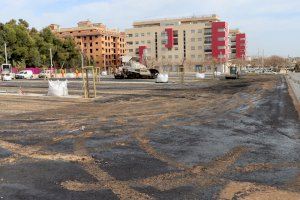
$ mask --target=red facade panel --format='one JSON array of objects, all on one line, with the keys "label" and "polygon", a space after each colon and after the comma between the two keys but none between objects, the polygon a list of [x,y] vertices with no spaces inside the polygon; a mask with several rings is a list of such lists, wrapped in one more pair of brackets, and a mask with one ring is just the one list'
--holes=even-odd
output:
[{"label": "red facade panel", "polygon": [[230,51],[229,50],[229,30],[227,22],[213,22],[212,25],[212,56],[220,62],[227,62],[229,58]]},{"label": "red facade panel", "polygon": [[166,28],[165,30],[167,34],[168,39],[167,40],[167,44],[164,46],[167,47],[165,48],[172,49],[174,45],[174,38],[173,29],[171,28]]},{"label": "red facade panel", "polygon": [[246,34],[242,33],[244,34],[236,34],[236,58],[239,59],[245,59],[246,55]]},{"label": "red facade panel", "polygon": [[143,58],[145,49],[147,49],[147,47],[145,46],[139,46],[139,59],[140,63],[143,63]]}]

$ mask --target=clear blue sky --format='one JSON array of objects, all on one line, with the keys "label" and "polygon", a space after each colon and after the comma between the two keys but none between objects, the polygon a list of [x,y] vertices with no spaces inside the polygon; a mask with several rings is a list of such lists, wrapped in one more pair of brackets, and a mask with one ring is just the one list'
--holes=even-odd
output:
[{"label": "clear blue sky", "polygon": [[0,0],[1,5],[0,18],[0,22],[5,22],[12,18],[22,18],[28,21],[30,25],[39,28],[45,27],[52,23],[56,23],[65,27],[76,26],[77,21],[89,19],[95,22],[101,22],[108,25],[111,28],[118,28],[121,30],[131,27],[133,21],[147,19],[167,17],[187,16],[196,15],[217,14],[224,20],[230,22],[230,28],[238,28],[247,33],[248,37],[248,54],[252,55],[256,55],[259,49],[264,51],[266,55],[271,55],[275,54],[285,56],[300,56],[300,0],[195,0],[13,0]]}]

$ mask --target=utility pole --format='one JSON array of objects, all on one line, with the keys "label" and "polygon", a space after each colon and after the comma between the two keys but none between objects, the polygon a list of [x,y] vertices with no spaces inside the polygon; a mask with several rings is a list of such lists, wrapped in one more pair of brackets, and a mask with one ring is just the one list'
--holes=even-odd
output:
[{"label": "utility pole", "polygon": [[81,66],[83,70],[84,64],[84,60],[83,53],[81,53]]},{"label": "utility pole", "polygon": [[53,67],[53,59],[52,61],[53,58],[52,53],[52,49],[50,48],[49,52],[50,50],[50,66],[51,64],[50,69],[50,76],[52,79]]},{"label": "utility pole", "polygon": [[4,64],[8,64],[8,60],[7,51],[7,47],[6,43],[4,43],[5,49],[5,61],[6,63]]},{"label": "utility pole", "polygon": [[262,62],[263,68],[264,66],[264,49],[263,49]]},{"label": "utility pole", "polygon": [[106,54],[104,52],[104,71],[106,71]]}]

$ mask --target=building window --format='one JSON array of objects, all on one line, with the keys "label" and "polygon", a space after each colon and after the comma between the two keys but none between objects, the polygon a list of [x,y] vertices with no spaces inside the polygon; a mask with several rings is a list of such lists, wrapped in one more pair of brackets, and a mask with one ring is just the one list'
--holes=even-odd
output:
[{"label": "building window", "polygon": [[173,35],[174,37],[178,37],[178,30],[174,30],[176,31],[173,31]]},{"label": "building window", "polygon": [[90,49],[90,53],[93,53],[93,51],[94,50]]},{"label": "building window", "polygon": [[136,32],[135,37],[139,37],[139,34],[137,33]]},{"label": "building window", "polygon": [[172,59],[172,55],[169,55],[168,58],[171,59]]},{"label": "building window", "polygon": [[134,43],[138,45],[140,43],[137,41]]},{"label": "building window", "polygon": [[174,45],[178,45],[178,38],[174,38]]},{"label": "building window", "polygon": [[151,44],[151,41],[149,40],[146,42],[149,44]]},{"label": "building window", "polygon": [[202,42],[202,38],[198,38],[199,43],[201,40]]},{"label": "building window", "polygon": [[195,50],[195,46],[191,46],[191,50]]},{"label": "building window", "polygon": [[145,44],[145,41],[141,41],[141,44]]},{"label": "building window", "polygon": [[198,33],[202,33],[202,30],[200,29],[199,28]]},{"label": "building window", "polygon": [[147,36],[150,36],[152,34],[149,32],[148,31]]},{"label": "building window", "polygon": [[174,58],[177,59],[180,57],[177,55],[175,55]]},{"label": "building window", "polygon": [[198,50],[202,50],[202,46],[198,46]]},{"label": "building window", "polygon": [[134,36],[131,34],[127,34],[127,38],[128,36],[130,38]]},{"label": "building window", "polygon": [[195,42],[195,38],[191,38],[191,42]]},{"label": "building window", "polygon": [[141,33],[141,36],[144,37],[146,35],[143,33]]},{"label": "building window", "polygon": [[191,34],[195,34],[195,30],[191,30]]},{"label": "building window", "polygon": [[195,58],[195,55],[191,55],[191,58]]},{"label": "building window", "polygon": [[93,43],[90,43],[90,47],[94,46],[93,45]]}]

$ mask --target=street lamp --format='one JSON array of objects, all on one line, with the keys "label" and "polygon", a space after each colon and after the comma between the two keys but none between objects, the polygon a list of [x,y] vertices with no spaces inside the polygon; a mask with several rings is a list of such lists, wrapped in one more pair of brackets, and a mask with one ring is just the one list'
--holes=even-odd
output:
[{"label": "street lamp", "polygon": [[7,51],[7,47],[6,43],[4,43],[5,49],[5,64],[8,64],[8,58]]},{"label": "street lamp", "polygon": [[51,64],[50,69],[50,76],[52,79],[53,67],[53,62],[52,49],[51,48],[49,49],[50,53],[50,66]]}]

